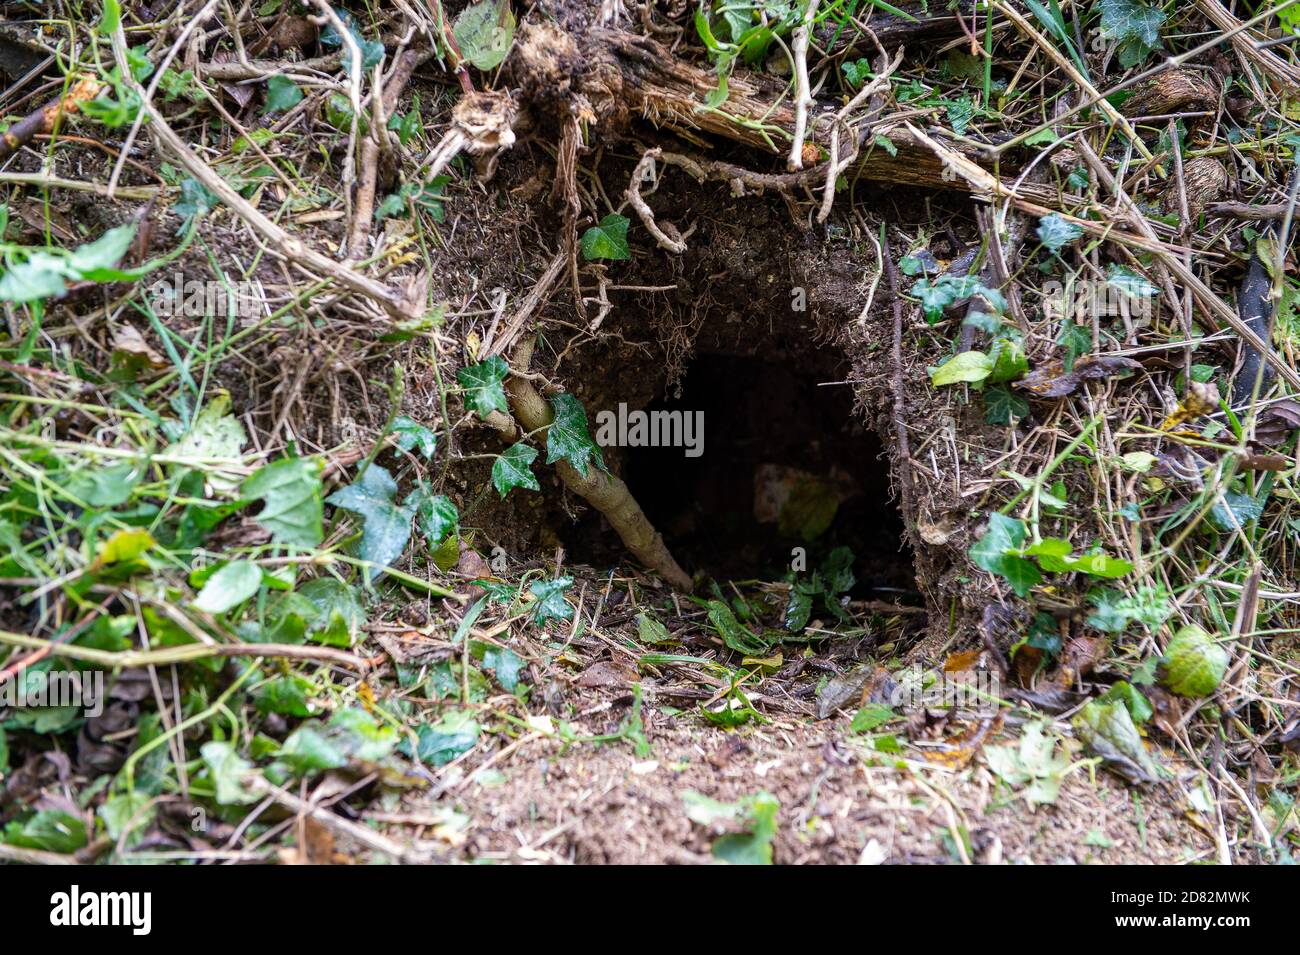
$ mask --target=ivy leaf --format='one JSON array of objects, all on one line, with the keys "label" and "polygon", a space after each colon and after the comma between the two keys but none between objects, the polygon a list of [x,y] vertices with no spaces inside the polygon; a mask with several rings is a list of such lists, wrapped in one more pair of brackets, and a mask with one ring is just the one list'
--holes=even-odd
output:
[{"label": "ivy leaf", "polygon": [[397,484],[388,471],[379,465],[371,464],[358,481],[331,494],[326,502],[355,514],[363,519],[363,532],[357,554],[360,558],[381,567],[389,566],[400,557],[410,537],[415,508],[408,501],[402,507],[394,503],[393,498],[397,490]]},{"label": "ivy leaf", "polygon": [[760,656],[769,649],[769,644],[738,621],[730,607],[719,600],[710,600],[708,604],[708,619],[730,649],[747,656]]},{"label": "ivy leaf", "polygon": [[565,576],[549,581],[537,581],[530,585],[530,592],[535,599],[532,607],[531,622],[540,626],[550,620],[567,620],[572,616],[573,610],[564,599],[564,592],[570,589],[574,578]]},{"label": "ivy leaf", "polygon": [[286,111],[297,105],[304,97],[302,90],[290,79],[286,76],[280,75],[273,75],[268,80],[263,114],[268,114]]},{"label": "ivy leaf", "polygon": [[513,489],[519,487],[540,492],[540,486],[530,467],[538,455],[538,451],[521,441],[496,458],[492,468],[492,483],[503,499]]},{"label": "ivy leaf", "polygon": [[784,624],[787,630],[797,633],[802,632],[806,626],[811,615],[813,593],[799,586],[791,589],[784,617]]},{"label": "ivy leaf", "polygon": [[323,514],[321,478],[322,465],[318,460],[310,458],[286,458],[263,467],[244,482],[240,492],[244,498],[264,501],[264,507],[255,519],[272,534],[273,542],[299,548],[313,548],[323,540]]},{"label": "ivy leaf", "polygon": [[581,237],[581,249],[585,260],[627,260],[631,258],[630,248],[627,239],[630,219],[612,212],[603,218],[600,223],[587,229]]},{"label": "ivy leaf", "polygon": [[454,22],[453,35],[465,59],[480,70],[493,70],[505,59],[513,40],[516,22],[508,0],[481,0],[462,11]]},{"label": "ivy leaf", "polygon": [[135,224],[127,224],[110,230],[98,239],[80,247],[68,254],[68,267],[73,276],[87,281],[104,282],[121,280],[127,273],[119,272],[116,267],[131,245],[136,229]]},{"label": "ivy leaf", "polygon": [[15,264],[0,278],[0,301],[24,304],[61,295],[66,287],[63,259],[44,252],[38,252],[29,257],[26,261]]},{"label": "ivy leaf", "polygon": [[1108,268],[1106,283],[1133,299],[1150,298],[1159,295],[1160,289],[1145,278],[1127,267],[1113,263]]},{"label": "ivy leaf", "polygon": [[200,754],[215,788],[215,798],[219,805],[249,804],[258,800],[259,796],[247,788],[244,779],[254,768],[252,764],[238,755],[231,742],[211,740],[200,747]]},{"label": "ivy leaf", "polygon": [[921,302],[928,324],[935,324],[943,318],[944,310],[973,295],[977,290],[983,288],[977,276],[957,276],[945,274],[932,281],[926,277],[913,284],[910,294]]},{"label": "ivy leaf", "polygon": [[394,421],[392,430],[396,438],[397,445],[402,449],[408,451],[416,449],[427,459],[431,460],[434,454],[436,446],[436,433],[423,425],[406,416],[397,416]]},{"label": "ivy leaf", "polygon": [[1151,7],[1141,0],[1097,0],[1096,7],[1101,13],[1100,30],[1102,38],[1118,41],[1117,54],[1121,66],[1126,70],[1145,60],[1153,50],[1160,48],[1160,29],[1167,16],[1159,7]]},{"label": "ivy leaf", "polygon": [[1041,579],[1041,573],[1034,563],[1020,555],[1027,532],[1024,522],[995,513],[990,516],[988,527],[984,533],[968,551],[968,557],[980,568],[1006,579],[1018,596],[1024,597]]},{"label": "ivy leaf", "polygon": [[989,354],[993,367],[987,379],[990,383],[1000,384],[1020,377],[1027,373],[1029,367],[1027,358],[1018,343],[1008,338],[1003,337],[995,339]]},{"label": "ivy leaf", "polygon": [[1242,528],[1261,517],[1265,506],[1267,494],[1256,498],[1236,491],[1224,491],[1221,500],[1217,500],[1212,507],[1209,515],[1213,523],[1221,530],[1230,531],[1238,527]]},{"label": "ivy leaf", "polygon": [[199,610],[214,614],[224,613],[238,606],[258,593],[262,580],[262,571],[258,565],[249,560],[232,560],[210,575],[192,605]]},{"label": "ivy leaf", "polygon": [[415,509],[418,526],[430,547],[435,550],[459,529],[459,512],[454,502],[445,495],[435,495],[427,494],[422,487],[411,493],[404,504]]},{"label": "ivy leaf", "polygon": [[[366,40],[357,26],[353,16],[348,10],[336,9],[339,19],[352,36],[361,52],[362,58],[362,71],[369,71],[383,59],[384,49],[382,42],[375,40]],[[350,70],[351,50],[331,21],[320,34],[319,43],[326,48],[343,48],[343,65]]]},{"label": "ivy leaf", "polygon": [[437,766],[443,766],[475,746],[482,728],[470,710],[452,710],[444,715],[437,723],[420,725],[416,731],[417,741],[413,753],[406,742],[400,747],[403,752],[416,757],[422,762]]},{"label": "ivy leaf", "polygon": [[484,420],[494,411],[507,412],[508,408],[503,382],[509,370],[508,363],[499,356],[493,356],[485,360],[457,371],[457,379],[465,391],[465,403]]},{"label": "ivy leaf", "polygon": [[586,413],[581,402],[571,394],[561,393],[550,400],[555,417],[547,432],[547,463],[552,464],[559,460],[566,460],[581,474],[585,476],[588,470],[588,458],[592,457],[600,468],[605,469],[603,454],[590,435]]},{"label": "ivy leaf", "polygon": [[393,217],[408,215],[419,208],[428,212],[435,222],[442,223],[445,219],[445,210],[443,205],[447,198],[443,195],[446,184],[451,180],[446,176],[438,176],[426,183],[409,183],[402,186],[395,192],[387,196],[376,208],[374,215],[377,220]]},{"label": "ivy leaf", "polygon": [[305,635],[312,641],[332,646],[349,647],[365,622],[365,614],[354,589],[341,581],[331,577],[322,577],[308,581],[300,587],[296,595],[306,599],[311,609],[305,615]]},{"label": "ivy leaf", "polygon": [[1016,420],[1026,417],[1030,410],[1028,402],[1003,385],[996,385],[989,388],[984,392],[985,419],[989,424],[1010,425]]},{"label": "ivy leaf", "polygon": [[982,382],[992,374],[994,367],[994,360],[982,351],[966,351],[958,354],[944,364],[932,369],[930,373],[932,385],[938,387],[965,382],[976,383]]},{"label": "ivy leaf", "polygon": [[1040,218],[1036,233],[1042,245],[1054,254],[1058,254],[1062,248],[1082,236],[1083,230],[1078,226],[1065,219],[1055,212]]}]

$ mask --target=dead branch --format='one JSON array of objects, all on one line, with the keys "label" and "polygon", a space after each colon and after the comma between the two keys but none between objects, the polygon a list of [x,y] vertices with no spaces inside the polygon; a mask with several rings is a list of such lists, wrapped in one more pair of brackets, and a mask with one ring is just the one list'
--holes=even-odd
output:
[{"label": "dead branch", "polygon": [[324,274],[349,290],[373,300],[396,320],[408,320],[423,312],[424,302],[409,302],[398,289],[363,275],[317,251],[288,233],[245,199],[191,149],[169,125],[132,76],[127,58],[125,37],[120,24],[112,36],[114,56],[123,79],[141,99],[141,109],[149,116],[151,132],[160,145],[174,155],[187,172],[262,236],[273,252],[306,269]]},{"label": "dead branch", "polygon": [[37,136],[50,133],[64,116],[77,113],[81,104],[95,98],[104,88],[103,84],[91,78],[82,77],[72,84],[65,95],[33,112],[10,126],[0,138],[0,161],[6,159]]},{"label": "dead branch", "polygon": [[791,148],[787,164],[788,170],[795,171],[802,169],[804,164],[804,143],[808,120],[808,111],[814,104],[808,72],[807,59],[811,28],[821,0],[808,0],[800,25],[795,29],[792,41],[792,52],[795,69],[795,122]]},{"label": "dead branch", "polygon": [[[347,243],[347,258],[354,261],[362,258],[372,227],[376,194],[378,186],[380,159],[388,132],[376,119],[371,124],[371,133],[362,144],[359,159],[360,175],[354,207],[352,225]],[[379,111],[383,118],[389,116],[395,111],[399,99],[418,67],[433,56],[431,49],[408,50],[402,53],[385,86],[380,100],[382,107]]]}]

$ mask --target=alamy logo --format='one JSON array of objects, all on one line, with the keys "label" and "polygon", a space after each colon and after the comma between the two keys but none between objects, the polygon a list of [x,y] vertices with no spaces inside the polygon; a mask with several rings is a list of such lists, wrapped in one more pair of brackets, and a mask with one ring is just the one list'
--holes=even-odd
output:
[{"label": "alamy logo", "polygon": [[702,455],[704,447],[704,411],[629,410],[626,403],[619,403],[617,411],[603,410],[596,414],[596,441],[602,447],[683,447],[687,458],[695,458]]},{"label": "alamy logo", "polygon": [[187,280],[178,272],[169,280],[163,279],[152,284],[148,291],[150,303],[156,314],[163,317],[178,316],[197,318],[211,316],[219,318],[224,317],[252,318],[262,313],[262,300],[256,283],[244,281],[234,282]]},{"label": "alamy logo", "polygon": [[150,934],[152,900],[150,892],[82,892],[75,883],[68,892],[58,892],[51,896],[50,925],[60,927],[97,926],[129,926],[137,937]]},{"label": "alamy logo", "polygon": [[86,718],[95,718],[103,713],[105,673],[99,670],[78,671],[51,671],[29,670],[13,678],[0,680],[0,713],[10,708],[49,707],[73,707],[82,709]]}]

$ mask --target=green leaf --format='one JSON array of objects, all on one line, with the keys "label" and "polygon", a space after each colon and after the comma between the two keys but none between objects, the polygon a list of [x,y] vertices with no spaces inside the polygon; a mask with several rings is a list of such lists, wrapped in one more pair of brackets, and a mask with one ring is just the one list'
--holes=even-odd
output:
[{"label": "green leaf", "polygon": [[850,726],[850,731],[856,733],[867,733],[872,731],[896,718],[897,715],[891,706],[880,703],[868,703],[860,708],[852,719]]},{"label": "green leaf", "polygon": [[398,446],[404,450],[409,451],[417,449],[426,459],[431,460],[434,455],[437,438],[436,433],[425,426],[406,416],[399,415],[394,420],[392,430]]},{"label": "green leaf", "polygon": [[538,455],[538,451],[521,441],[512,446],[496,458],[492,468],[492,483],[503,499],[513,489],[519,487],[540,492],[540,486],[530,467]]},{"label": "green leaf", "polygon": [[1220,500],[1216,500],[1210,511],[1209,515],[1213,523],[1221,530],[1230,531],[1238,527],[1242,528],[1261,517],[1266,501],[1266,494],[1256,497],[1234,491],[1224,491]]},{"label": "green leaf", "polygon": [[15,819],[4,826],[2,842],[13,846],[70,855],[88,844],[86,820],[79,814],[57,809],[38,811],[25,819]]},{"label": "green leaf", "polygon": [[714,842],[712,850],[714,857],[724,863],[750,865],[772,865],[772,844],[777,828],[780,801],[767,792],[760,792],[731,803],[722,803],[694,791],[685,791],[682,796],[688,818],[695,823],[707,826],[738,825],[746,829],[744,833],[723,835]]},{"label": "green leaf", "polygon": [[1035,564],[1020,555],[1027,532],[1024,522],[997,513],[990,515],[988,528],[969,550],[968,555],[974,564],[989,572],[1005,578],[1019,597],[1025,597],[1041,579],[1041,573]]},{"label": "green leaf", "polygon": [[363,532],[357,554],[360,558],[381,567],[389,566],[401,556],[410,537],[415,510],[409,502],[400,507],[392,500],[397,490],[396,482],[385,468],[373,463],[367,467],[359,480],[331,494],[325,502],[355,514],[363,519]]},{"label": "green leaf", "polygon": [[194,607],[204,612],[216,614],[224,613],[238,606],[258,593],[262,580],[262,569],[256,564],[247,560],[233,560],[221,567],[207,579],[193,603]]},{"label": "green leaf", "polygon": [[731,649],[746,656],[762,656],[770,647],[770,643],[740,623],[731,608],[719,600],[708,601],[708,620],[722,638],[725,645]]},{"label": "green leaf", "polygon": [[1161,776],[1161,770],[1146,750],[1125,702],[1103,702],[1092,699],[1072,721],[1076,736],[1119,772],[1134,781],[1148,783],[1156,781]]},{"label": "green leaf", "polygon": [[805,589],[804,585],[796,585],[790,593],[784,616],[784,625],[787,630],[796,633],[802,632],[806,626],[811,615],[813,597],[817,591]]},{"label": "green leaf", "polygon": [[109,798],[96,809],[96,814],[104,823],[108,836],[116,842],[124,841],[127,846],[138,842],[143,830],[154,821],[156,814],[156,806],[146,794],[138,790],[132,790]]},{"label": "green leaf", "polygon": [[264,109],[264,114],[287,111],[303,100],[304,95],[301,89],[287,76],[275,75],[268,78]]},{"label": "green leaf", "polygon": [[[362,56],[362,71],[368,71],[381,62],[384,54],[384,45],[379,41],[366,39],[357,26],[354,17],[349,11],[335,8],[340,20],[356,42]],[[350,70],[351,58],[351,50],[331,21],[321,33],[319,43],[328,48],[343,48],[343,65]]]},{"label": "green leaf", "polygon": [[278,755],[294,772],[301,775],[347,766],[352,760],[373,764],[389,756],[397,746],[399,739],[397,730],[391,726],[379,724],[375,718],[360,708],[350,707],[336,711],[326,723],[314,720],[303,723],[285,742]]},{"label": "green leaf", "polygon": [[910,291],[911,295],[920,301],[928,323],[934,324],[942,320],[944,310],[973,294],[979,283],[977,276],[956,276],[944,274],[933,280],[923,278],[914,283]]},{"label": "green leaf", "polygon": [[585,476],[588,470],[588,458],[593,458],[598,466],[605,468],[602,452],[590,435],[586,412],[581,402],[571,394],[561,393],[551,399],[550,403],[554,413],[554,420],[547,430],[547,463],[552,464],[560,460],[566,460],[581,474]]},{"label": "green leaf", "polygon": [[983,752],[990,768],[1010,786],[1025,787],[1022,794],[1031,806],[1051,804],[1056,801],[1063,780],[1071,761],[1063,754],[1056,754],[1058,739],[1049,732],[1045,723],[1030,723],[1023,728],[1018,746],[987,746]]},{"label": "green leaf", "polygon": [[966,382],[977,383],[984,381],[992,374],[994,367],[994,360],[982,351],[966,351],[956,355],[947,362],[931,370],[930,374],[932,385],[938,387]]},{"label": "green leaf", "polygon": [[[417,741],[414,754],[422,762],[438,767],[443,766],[474,747],[481,733],[481,727],[471,710],[452,710],[444,715],[437,723],[421,725],[416,731]],[[403,743],[402,752],[413,755],[409,743]]]},{"label": "green leaf", "polygon": [[1215,642],[1207,632],[1200,627],[1189,625],[1180,629],[1169,643],[1162,659],[1162,683],[1175,693],[1188,697],[1207,697],[1213,694],[1225,675],[1230,662],[1230,654],[1223,646]]},{"label": "green leaf", "polygon": [[1150,298],[1159,294],[1159,288],[1128,267],[1112,263],[1107,270],[1107,284],[1119,290],[1131,298]]},{"label": "green leaf", "polygon": [[111,508],[126,502],[130,497],[133,489],[143,476],[145,467],[132,461],[106,467],[92,465],[70,474],[67,486],[68,492],[92,507]]},{"label": "green leaf", "polygon": [[241,490],[242,497],[264,501],[264,507],[255,519],[272,534],[272,539],[277,543],[300,548],[313,548],[323,540],[323,515],[321,477],[322,464],[315,458],[286,458],[262,467],[243,483]]},{"label": "green leaf", "polygon": [[1029,367],[1027,359],[1019,344],[1007,338],[999,338],[994,340],[989,356],[994,365],[987,379],[989,383],[996,384],[1004,383],[1020,377],[1027,373]]},{"label": "green leaf", "polygon": [[485,360],[461,369],[457,373],[457,378],[464,390],[464,398],[466,405],[484,420],[494,411],[507,412],[508,406],[503,382],[509,371],[509,367],[505,360],[499,356],[493,356]]},{"label": "green leaf", "polygon": [[1110,687],[1105,694],[1098,698],[1099,702],[1107,703],[1112,702],[1121,702],[1128,708],[1131,717],[1135,723],[1143,723],[1150,719],[1154,712],[1152,705],[1140,691],[1126,680],[1119,680]]},{"label": "green leaf", "polygon": [[454,22],[453,35],[465,59],[480,70],[493,70],[503,62],[513,40],[516,22],[508,0],[481,0],[462,11]]},{"label": "green leaf", "polygon": [[1011,425],[1017,420],[1028,416],[1030,409],[1027,401],[1003,385],[995,385],[986,389],[983,394],[986,421],[990,424],[1003,425]]},{"label": "green leaf", "polygon": [[445,204],[444,188],[450,180],[448,176],[438,176],[426,183],[416,182],[405,184],[395,192],[387,196],[375,209],[375,219],[380,220],[393,217],[409,215],[420,209],[427,211],[435,222],[442,223],[445,219]]},{"label": "green leaf", "polygon": [[481,659],[484,669],[493,674],[497,681],[506,692],[514,693],[520,682],[519,676],[527,664],[524,660],[508,648],[483,643],[476,641],[471,644],[471,651]]},{"label": "green leaf", "polygon": [[0,301],[25,304],[60,295],[66,289],[65,272],[65,261],[61,258],[40,252],[29,257],[26,261],[13,265],[0,279]]},{"label": "green leaf", "polygon": [[418,527],[430,547],[435,550],[459,530],[459,512],[454,502],[445,495],[434,495],[425,493],[425,489],[421,488],[411,494],[404,503],[415,508]]},{"label": "green leaf", "polygon": [[1081,228],[1065,219],[1055,212],[1040,218],[1036,232],[1040,241],[1044,247],[1054,254],[1058,254],[1062,248],[1079,238],[1084,233]]},{"label": "green leaf", "polygon": [[641,643],[652,645],[673,643],[678,642],[669,632],[665,625],[652,616],[646,613],[639,613],[636,618],[638,627],[638,639]]},{"label": "green leaf", "polygon": [[1133,566],[1129,561],[1109,556],[1103,553],[1090,553],[1073,556],[1071,544],[1063,539],[1049,537],[1021,550],[1022,556],[1035,557],[1043,570],[1054,573],[1079,572],[1103,578],[1116,578],[1132,572]]},{"label": "green leaf", "polygon": [[68,267],[72,276],[86,281],[107,282],[120,280],[129,273],[119,272],[116,267],[129,248],[135,236],[136,227],[133,223],[111,229],[95,241],[81,246],[68,255]]},{"label": "green leaf", "polygon": [[[242,463],[242,448],[247,439],[242,425],[229,411],[231,403],[229,395],[221,394],[211,400],[195,418],[188,432],[178,441],[168,448],[168,455],[198,462],[225,462]],[[239,482],[225,474],[209,473],[205,477],[206,483],[221,495],[233,494]]]},{"label": "green leaf", "polygon": [[587,229],[583,234],[580,241],[583,256],[585,260],[627,260],[631,258],[630,248],[627,239],[630,219],[612,212],[603,218],[600,223]]},{"label": "green leaf", "polygon": [[1088,601],[1095,609],[1086,619],[1086,625],[1107,633],[1118,633],[1124,631],[1130,621],[1130,617],[1123,607],[1124,594],[1111,588],[1097,587],[1089,591]]},{"label": "green leaf", "polygon": [[1167,16],[1159,7],[1153,7],[1140,0],[1097,0],[1095,7],[1101,13],[1100,30],[1102,38],[1118,41],[1117,53],[1120,64],[1125,70],[1142,62],[1154,50],[1160,48],[1160,29]]},{"label": "green leaf", "polygon": [[315,642],[331,646],[348,647],[353,645],[367,619],[354,588],[332,577],[320,577],[307,582],[301,586],[296,594],[286,595],[307,601],[305,608],[299,602],[294,605],[301,608],[305,625],[305,636]]},{"label": "green leaf", "polygon": [[244,778],[254,770],[252,764],[238,755],[229,741],[214,741],[205,742],[200,748],[200,753],[216,791],[216,801],[222,805],[246,805],[258,800],[258,795],[248,789]]},{"label": "green leaf", "polygon": [[530,585],[530,592],[535,599],[530,618],[533,624],[540,626],[550,620],[566,620],[572,617],[573,610],[564,599],[564,593],[571,588],[574,578],[565,576],[548,581],[537,581]]}]

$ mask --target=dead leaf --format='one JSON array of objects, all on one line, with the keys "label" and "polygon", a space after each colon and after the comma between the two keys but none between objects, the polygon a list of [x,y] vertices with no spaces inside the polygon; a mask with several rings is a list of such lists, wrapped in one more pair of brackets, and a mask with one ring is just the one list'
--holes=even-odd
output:
[{"label": "dead leaf", "polygon": [[1175,410],[1165,418],[1161,425],[1161,430],[1170,431],[1174,428],[1217,410],[1221,401],[1217,385],[1212,382],[1204,383],[1192,382],[1186,394]]},{"label": "dead leaf", "polygon": [[605,660],[596,662],[590,666],[579,675],[577,683],[580,687],[588,688],[629,686],[636,681],[637,676],[634,671],[613,661]]},{"label": "dead leaf", "polygon": [[1096,356],[1079,359],[1070,371],[1065,371],[1063,363],[1056,361],[1039,366],[1018,382],[1018,386],[1043,398],[1057,398],[1071,394],[1084,382],[1118,376],[1126,377],[1142,367],[1136,360],[1118,356]]},{"label": "dead leaf", "polygon": [[128,358],[141,359],[151,367],[156,368],[168,367],[167,361],[147,343],[140,331],[132,325],[124,324],[113,331],[113,346],[115,354]]}]

